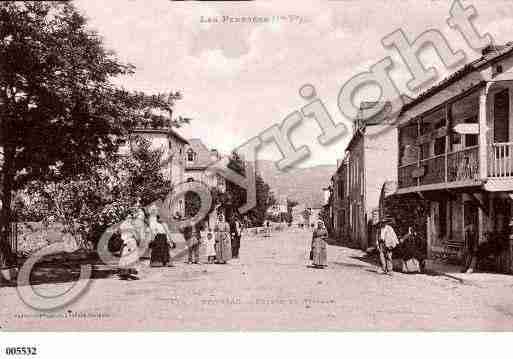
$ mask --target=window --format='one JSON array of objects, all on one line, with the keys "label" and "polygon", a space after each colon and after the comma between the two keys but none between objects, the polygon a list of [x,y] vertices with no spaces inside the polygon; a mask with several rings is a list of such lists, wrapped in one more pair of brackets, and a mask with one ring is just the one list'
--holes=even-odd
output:
[{"label": "window", "polygon": [[194,178],[190,177],[187,179],[187,182],[194,182]]},{"label": "window", "polygon": [[187,152],[187,161],[192,162],[194,162],[196,159],[196,153],[191,149],[190,148]]},{"label": "window", "polygon": [[435,156],[444,154],[445,152],[445,148],[446,140],[445,136],[443,137],[437,138],[435,141],[434,148],[434,152]]},{"label": "window", "polygon": [[476,134],[468,134],[466,135],[465,136],[465,147],[477,146],[478,144],[478,135]]},{"label": "window", "polygon": [[421,146],[421,159],[426,159],[430,157],[430,144],[429,142],[427,143],[423,143]]},{"label": "window", "polygon": [[[479,95],[477,92],[469,95],[451,104],[449,109],[451,116],[453,129],[456,125],[467,123],[469,124],[474,123],[478,123],[479,103]],[[451,151],[458,151],[464,148],[477,145],[478,143],[478,134],[468,134],[464,135],[455,133],[451,137]]]},{"label": "window", "polygon": [[493,101],[494,110],[493,133],[493,139],[495,143],[509,142],[509,100],[509,94],[508,89],[505,89],[495,95]]}]

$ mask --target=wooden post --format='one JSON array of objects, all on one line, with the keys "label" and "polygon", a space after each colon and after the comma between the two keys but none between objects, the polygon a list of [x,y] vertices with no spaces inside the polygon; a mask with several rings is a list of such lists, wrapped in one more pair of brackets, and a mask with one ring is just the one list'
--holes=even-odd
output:
[{"label": "wooden post", "polygon": [[[417,157],[417,168],[420,168],[421,155],[422,149],[422,145],[420,145],[418,146]],[[421,128],[420,119],[417,118],[417,138],[420,138],[421,134]],[[422,177],[418,177],[416,178],[417,184],[417,186],[420,186],[420,178]]]},{"label": "wooden post", "polygon": [[481,91],[479,98],[479,172],[481,180],[485,180],[488,176],[488,153],[487,134],[488,130],[487,119],[487,97],[490,86],[490,83],[486,83],[485,87]]},{"label": "wooden post", "polygon": [[445,183],[449,182],[448,181],[448,155],[450,144],[450,138],[452,130],[452,125],[450,117],[449,105],[447,102],[444,109],[445,111],[445,123],[447,131],[446,130],[445,143],[445,178]]}]

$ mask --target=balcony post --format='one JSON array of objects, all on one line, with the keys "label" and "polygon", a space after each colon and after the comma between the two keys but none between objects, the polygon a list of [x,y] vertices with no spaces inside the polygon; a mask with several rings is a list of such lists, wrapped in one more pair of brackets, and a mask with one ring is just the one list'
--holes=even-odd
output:
[{"label": "balcony post", "polygon": [[488,130],[487,119],[487,97],[491,83],[487,82],[484,88],[482,88],[479,97],[479,172],[481,180],[485,180],[488,176],[488,157],[487,134]]},{"label": "balcony post", "polygon": [[[419,145],[417,153],[417,168],[420,168],[421,159],[421,155],[422,147]],[[419,118],[416,119],[417,123],[417,138],[420,138],[421,132],[421,124]],[[416,178],[417,186],[420,186],[420,177],[418,177]]]},{"label": "balcony post", "polygon": [[450,106],[447,102],[444,109],[445,113],[445,124],[447,131],[446,130],[445,143],[445,154],[444,161],[445,165],[444,174],[445,183],[449,182],[448,181],[448,154],[450,145],[451,129],[452,124],[450,118],[450,112],[449,110]]}]

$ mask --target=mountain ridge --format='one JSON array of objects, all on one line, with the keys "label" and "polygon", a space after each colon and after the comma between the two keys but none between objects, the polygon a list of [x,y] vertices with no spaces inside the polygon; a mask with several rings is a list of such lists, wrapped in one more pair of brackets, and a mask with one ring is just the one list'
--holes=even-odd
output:
[{"label": "mountain ridge", "polygon": [[284,198],[294,200],[308,207],[318,208],[323,205],[324,197],[323,188],[328,187],[331,177],[336,170],[336,165],[320,165],[304,168],[292,168],[286,171],[282,171],[277,168],[274,161],[266,160],[258,160],[256,163],[256,170],[270,187],[278,201]]}]

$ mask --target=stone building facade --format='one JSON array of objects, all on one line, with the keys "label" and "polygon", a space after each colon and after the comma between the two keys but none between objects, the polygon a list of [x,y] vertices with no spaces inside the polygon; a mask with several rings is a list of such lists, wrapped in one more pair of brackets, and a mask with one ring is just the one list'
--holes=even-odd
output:
[{"label": "stone building facade", "polygon": [[[379,206],[379,200],[382,184],[387,181],[394,181],[396,177],[397,145],[397,132],[393,130],[388,120],[381,123],[365,123],[365,121],[356,121],[353,136],[347,146],[343,160],[339,161],[337,170],[332,179],[333,231],[338,240],[363,249],[372,245],[372,214]],[[365,112],[383,104],[372,102],[363,102],[360,107],[359,118],[366,118]]]}]

